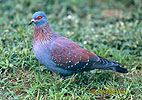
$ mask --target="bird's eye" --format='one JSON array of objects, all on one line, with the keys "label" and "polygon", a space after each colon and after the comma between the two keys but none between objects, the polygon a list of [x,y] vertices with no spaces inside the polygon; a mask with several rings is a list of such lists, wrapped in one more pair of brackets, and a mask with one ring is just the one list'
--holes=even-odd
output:
[{"label": "bird's eye", "polygon": [[43,16],[39,16],[34,20],[40,20],[42,17]]}]

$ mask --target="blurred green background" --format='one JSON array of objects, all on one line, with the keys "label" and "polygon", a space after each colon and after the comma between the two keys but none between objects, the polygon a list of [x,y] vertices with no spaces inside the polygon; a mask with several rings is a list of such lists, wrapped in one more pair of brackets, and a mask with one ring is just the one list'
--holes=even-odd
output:
[{"label": "blurred green background", "polygon": [[[138,99],[142,98],[142,77],[141,71],[142,67],[142,0],[0,0],[0,74],[0,99],[30,99],[45,100],[50,99],[59,100],[66,99],[64,100],[80,99],[86,100],[105,99]],[[28,26],[32,16],[36,11],[44,11],[47,15],[51,26],[55,31],[61,35],[66,37],[76,42],[80,45],[90,50],[100,56],[107,58],[107,59],[117,61],[123,64],[125,68],[129,69],[129,73],[125,75],[109,71],[99,70],[94,70],[90,72],[85,72],[76,76],[79,82],[74,82],[70,81],[75,77],[70,77],[62,82],[58,82],[59,78],[58,74],[54,79],[51,72],[46,69],[43,65],[39,63],[33,53],[32,47],[33,29],[33,25]],[[105,90],[109,90],[110,87],[113,90],[121,89],[125,89],[126,93],[124,94],[92,94],[90,89],[95,89],[97,92],[100,89]]]}]

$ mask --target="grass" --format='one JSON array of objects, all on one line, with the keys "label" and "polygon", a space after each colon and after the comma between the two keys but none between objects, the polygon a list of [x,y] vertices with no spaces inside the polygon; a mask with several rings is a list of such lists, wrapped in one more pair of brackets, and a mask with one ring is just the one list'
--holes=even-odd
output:
[{"label": "grass", "polygon": [[[45,100],[49,99],[58,100],[68,100],[76,99],[81,100],[116,99],[114,100],[123,99],[137,99],[137,100],[142,98],[142,54],[142,14],[142,5],[140,0],[129,0],[125,1],[121,0],[50,0],[46,1],[36,0],[0,0],[0,73],[0,100],[9,99],[7,100],[14,99]],[[59,83],[59,74],[54,79],[52,73],[46,69],[46,67],[39,63],[34,54],[32,48],[33,26],[27,26],[30,20],[33,13],[40,10],[45,12],[50,22],[51,27],[57,32],[62,35],[76,42],[80,45],[90,50],[98,55],[111,60],[117,61],[123,64],[123,67],[128,69],[129,73],[127,74],[122,74],[104,70],[94,70],[90,72],[86,72],[77,74],[70,77],[66,79]],[[74,78],[78,79],[78,82],[71,82]],[[115,93],[119,90],[123,90],[117,93]]]}]

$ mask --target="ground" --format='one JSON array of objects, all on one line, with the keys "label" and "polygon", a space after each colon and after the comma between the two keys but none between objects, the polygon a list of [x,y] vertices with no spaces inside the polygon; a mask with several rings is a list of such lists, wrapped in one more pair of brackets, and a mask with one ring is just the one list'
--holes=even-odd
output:
[{"label": "ground", "polygon": [[[79,99],[77,100],[113,99],[138,99],[142,98],[142,54],[142,2],[138,0],[81,0],[15,0],[0,0],[0,70],[0,100],[9,99],[14,99],[45,100],[49,99],[58,100],[74,100]],[[111,71],[103,70],[94,70],[90,72],[79,73],[59,82],[60,76],[53,77],[53,73],[45,68],[36,58],[33,52],[32,46],[33,30],[33,25],[27,26],[31,19],[32,14],[37,11],[43,11],[46,13],[52,28],[61,35],[62,35],[76,42],[81,46],[97,54],[98,55],[110,60],[116,61],[124,65],[121,67],[128,68],[129,74],[124,74],[116,73]],[[75,78],[80,81],[71,81]]]}]

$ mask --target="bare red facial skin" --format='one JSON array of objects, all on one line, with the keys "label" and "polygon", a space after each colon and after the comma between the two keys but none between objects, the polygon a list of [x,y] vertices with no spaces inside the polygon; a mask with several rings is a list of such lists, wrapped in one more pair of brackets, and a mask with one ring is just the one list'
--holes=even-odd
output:
[{"label": "bare red facial skin", "polygon": [[43,16],[39,16],[34,20],[40,20],[42,17]]}]

